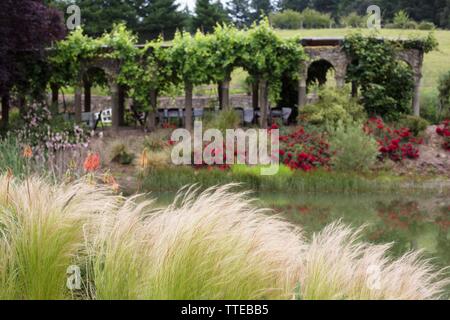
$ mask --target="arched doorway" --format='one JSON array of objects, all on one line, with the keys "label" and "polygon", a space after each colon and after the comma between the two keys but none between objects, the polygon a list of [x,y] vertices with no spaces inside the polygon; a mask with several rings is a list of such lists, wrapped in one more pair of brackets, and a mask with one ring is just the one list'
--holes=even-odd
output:
[{"label": "arched doorway", "polygon": [[309,86],[315,84],[322,86],[326,84],[329,80],[334,79],[335,74],[335,70],[333,65],[328,61],[324,59],[320,59],[313,62],[309,65],[307,72],[307,85]]}]

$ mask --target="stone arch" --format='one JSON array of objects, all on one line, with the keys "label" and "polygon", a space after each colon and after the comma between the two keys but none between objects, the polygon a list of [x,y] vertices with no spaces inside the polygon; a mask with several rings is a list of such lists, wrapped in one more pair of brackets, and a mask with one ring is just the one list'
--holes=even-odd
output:
[{"label": "stone arch", "polygon": [[319,85],[323,85],[326,83],[327,79],[327,74],[331,69],[335,71],[335,68],[332,63],[324,59],[317,59],[317,60],[310,62],[307,71],[307,85],[308,85],[313,82],[317,81]]},{"label": "stone arch", "polygon": [[340,46],[319,46],[317,47],[306,47],[305,52],[309,55],[310,59],[306,64],[307,69],[313,63],[318,60],[324,60],[328,62],[332,65],[335,72],[336,83],[338,87],[343,87],[345,83],[345,79],[348,63],[349,65],[349,59],[345,53]]},{"label": "stone arch", "polygon": [[313,39],[305,41],[305,53],[309,56],[309,60],[302,63],[300,67],[299,90],[298,104],[300,108],[306,104],[306,93],[308,70],[311,65],[317,61],[323,60],[328,62],[333,68],[335,72],[336,86],[339,88],[344,87],[347,69],[350,62],[347,54],[343,51],[340,40],[332,39],[330,43],[329,43],[322,39],[318,40]]},{"label": "stone arch", "polygon": [[422,75],[422,70],[424,54],[423,50],[415,49],[405,49],[398,51],[396,55],[398,60],[404,61],[406,63],[410,66],[413,72],[414,82],[414,91],[412,105],[414,115],[419,116],[420,114],[420,90]]}]

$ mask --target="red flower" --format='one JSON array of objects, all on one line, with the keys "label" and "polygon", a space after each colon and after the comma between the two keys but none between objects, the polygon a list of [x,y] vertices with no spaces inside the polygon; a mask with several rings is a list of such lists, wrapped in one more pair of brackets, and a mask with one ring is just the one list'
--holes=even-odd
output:
[{"label": "red flower", "polygon": [[436,132],[439,136],[443,137],[444,140],[442,144],[443,149],[447,151],[450,151],[450,120],[446,120],[442,122],[441,125],[436,128]]},{"label": "red flower", "polygon": [[371,118],[365,125],[366,130],[365,131],[375,136],[379,145],[380,159],[389,158],[394,161],[400,161],[406,158],[415,159],[419,157],[419,151],[416,145],[422,144],[422,139],[414,138],[409,128],[392,129],[383,123],[382,119],[378,118]]},{"label": "red flower", "polygon": [[85,159],[84,166],[85,171],[89,172],[93,172],[97,170],[100,166],[100,156],[97,154],[89,154],[87,158]]}]

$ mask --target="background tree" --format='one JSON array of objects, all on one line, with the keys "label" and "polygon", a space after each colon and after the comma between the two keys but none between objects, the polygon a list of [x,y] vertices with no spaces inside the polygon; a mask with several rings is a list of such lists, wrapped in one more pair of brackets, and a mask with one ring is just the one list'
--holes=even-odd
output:
[{"label": "background tree", "polygon": [[4,128],[8,124],[9,105],[9,98],[11,89],[19,83],[25,83],[27,79],[27,74],[22,73],[23,60],[26,55],[26,65],[31,66],[35,65],[42,57],[44,53],[43,49],[55,41],[64,37],[65,31],[61,14],[58,10],[46,7],[42,0],[1,0],[0,5],[0,94],[2,98],[2,124]]},{"label": "background tree", "polygon": [[114,24],[122,22],[126,24],[128,28],[135,31],[137,28],[137,23],[138,21],[136,8],[140,6],[145,6],[147,1],[143,0],[129,0],[117,1],[109,0],[105,1],[91,0],[76,0],[75,3],[81,8],[81,20],[84,31],[87,35],[95,37],[101,36],[104,32],[108,32],[112,30]]},{"label": "background tree", "polygon": [[197,0],[195,10],[195,15],[192,20],[192,25],[194,30],[200,30],[205,33],[211,33],[216,25],[226,22],[229,20],[227,13],[220,1],[214,2],[209,1],[211,0]]},{"label": "background tree", "polygon": [[250,9],[250,1],[248,0],[231,0],[228,4],[228,12],[234,23],[238,28],[242,28],[250,25],[252,21],[252,15]]},{"label": "background tree", "polygon": [[251,0],[251,5],[254,12],[254,20],[260,21],[259,20],[263,17],[267,16],[273,11],[273,7],[272,4],[270,0]]},{"label": "background tree", "polygon": [[279,4],[282,10],[289,9],[297,11],[302,11],[307,8],[310,4],[311,1],[309,0],[281,0]]},{"label": "background tree", "polygon": [[185,14],[179,11],[179,5],[173,0],[153,0],[151,1],[143,1],[144,3],[136,9],[141,21],[139,23],[137,32],[141,35],[141,38],[148,39],[152,39],[161,35],[165,39],[171,39],[177,29],[182,29],[185,22]]}]

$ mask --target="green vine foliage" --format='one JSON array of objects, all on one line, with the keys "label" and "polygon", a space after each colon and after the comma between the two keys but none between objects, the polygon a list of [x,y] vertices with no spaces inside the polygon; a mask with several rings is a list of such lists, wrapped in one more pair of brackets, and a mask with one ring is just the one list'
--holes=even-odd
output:
[{"label": "green vine foliage", "polygon": [[396,46],[391,42],[382,40],[374,35],[365,37],[360,34],[353,34],[346,38],[344,44],[344,49],[352,59],[352,63],[348,66],[347,80],[356,82],[361,88],[362,99],[366,110],[370,115],[379,115],[393,120],[397,119],[401,114],[410,113],[410,102],[412,97],[413,89],[412,70],[406,64],[399,62],[396,58]]},{"label": "green vine foliage", "polygon": [[175,91],[174,87],[178,81],[175,71],[171,64],[170,53],[164,45],[162,40],[147,43],[143,48],[139,50],[137,61],[130,61],[122,66],[121,73],[121,77],[126,83],[129,89],[128,95],[134,100],[136,108],[141,111],[148,111],[155,108],[150,98],[150,91],[153,90],[157,93],[162,93],[169,94]]},{"label": "green vine foliage", "polygon": [[186,83],[190,83],[193,85],[207,84],[216,79],[216,75],[214,67],[214,56],[211,44],[211,37],[198,32],[193,36],[188,33],[183,33],[177,32],[172,44],[168,49],[170,52],[170,62],[178,76],[178,80]]},{"label": "green vine foliage", "polygon": [[261,21],[258,25],[253,25],[246,38],[246,49],[243,58],[243,63],[251,75],[257,79],[268,80],[271,96],[271,100],[278,100],[281,92],[281,80],[283,76],[290,76],[294,79],[298,79],[301,62],[307,59],[306,55],[298,39],[283,40],[279,38],[273,29],[271,28],[267,19]]},{"label": "green vine foliage", "polygon": [[52,51],[49,58],[49,62],[52,70],[52,77],[51,82],[65,86],[66,85],[75,85],[79,80],[79,72],[81,68],[81,63],[83,59],[94,58],[100,46],[99,41],[92,38],[84,34],[82,28],[77,28],[67,36],[67,38],[57,43],[55,50]]},{"label": "green vine foliage", "polygon": [[426,37],[422,37],[418,36],[407,39],[400,42],[396,41],[392,41],[392,43],[401,43],[401,48],[406,49],[417,49],[421,50],[425,53],[429,53],[430,52],[438,49],[439,44],[436,38],[435,37],[433,32],[430,32]]},{"label": "green vine foliage", "polygon": [[[255,25],[247,31],[238,30],[234,27],[225,25],[216,27],[214,33],[206,35],[199,32],[194,35],[187,33],[177,32],[171,45],[166,45],[160,40],[149,42],[142,48],[137,48],[137,38],[122,24],[116,25],[110,33],[105,33],[102,37],[95,39],[86,36],[81,29],[74,30],[65,40],[59,42],[56,49],[50,58],[53,72],[52,81],[64,85],[74,85],[79,81],[78,76],[82,61],[97,58],[108,58],[120,60],[121,66],[118,82],[128,88],[129,95],[141,109],[148,110],[152,107],[148,92],[153,89],[160,93],[174,91],[173,87],[190,83],[196,85],[215,83],[225,80],[235,67],[242,67],[256,78],[267,80],[273,96],[278,97],[281,90],[281,77],[288,75],[297,78],[300,64],[306,57],[298,40],[283,40],[275,34],[266,19]],[[91,80],[100,82],[101,78],[94,75]]]},{"label": "green vine foliage", "polygon": [[229,25],[218,25],[215,29],[213,34],[209,35],[209,44],[211,48],[212,55],[211,57],[213,66],[214,74],[213,76],[216,81],[222,81],[231,74],[234,68],[239,67],[247,68],[244,61],[246,47],[245,32]]}]

